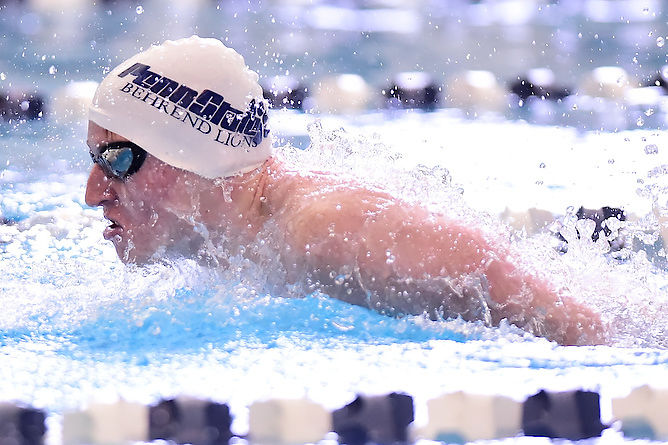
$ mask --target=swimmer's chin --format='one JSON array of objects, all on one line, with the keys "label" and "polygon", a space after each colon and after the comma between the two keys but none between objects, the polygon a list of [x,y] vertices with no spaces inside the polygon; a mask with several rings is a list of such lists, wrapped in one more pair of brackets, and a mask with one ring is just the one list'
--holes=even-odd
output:
[{"label": "swimmer's chin", "polygon": [[135,249],[124,248],[116,244],[115,247],[119,258],[125,265],[145,266],[155,264],[166,264],[178,262],[182,260],[194,260],[198,264],[205,267],[226,269],[229,265],[229,260],[217,257],[204,251],[193,252],[188,250],[184,251],[179,249],[169,248],[162,246],[156,250],[149,253],[143,253]]},{"label": "swimmer's chin", "polygon": [[130,240],[126,241],[120,237],[116,237],[109,240],[113,242],[118,257],[122,263],[130,265],[136,265],[140,266],[158,263],[164,261],[167,255],[166,249],[163,247],[156,250],[146,251],[142,251],[135,246]]}]

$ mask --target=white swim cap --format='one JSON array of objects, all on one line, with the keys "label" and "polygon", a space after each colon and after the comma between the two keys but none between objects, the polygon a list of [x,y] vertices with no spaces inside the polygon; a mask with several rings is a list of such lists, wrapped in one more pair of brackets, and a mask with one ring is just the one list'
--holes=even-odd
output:
[{"label": "white swim cap", "polygon": [[209,178],[225,177],[247,172],[259,166],[273,154],[267,124],[267,105],[263,98],[257,74],[246,66],[242,56],[218,40],[194,36],[189,38],[164,42],[130,58],[111,71],[98,87],[89,110],[89,119],[99,125],[130,140],[164,162]]}]

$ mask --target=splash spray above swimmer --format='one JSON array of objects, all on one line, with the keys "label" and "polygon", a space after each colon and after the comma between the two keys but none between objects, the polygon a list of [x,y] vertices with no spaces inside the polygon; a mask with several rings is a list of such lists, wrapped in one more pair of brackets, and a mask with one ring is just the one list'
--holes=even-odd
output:
[{"label": "splash spray above swimmer", "polygon": [[247,248],[262,239],[271,237],[286,285],[301,285],[305,292],[322,291],[330,296],[391,315],[427,313],[432,319],[456,317],[498,326],[503,319],[530,332],[564,344],[595,344],[604,342],[608,333],[598,314],[566,295],[558,295],[547,282],[521,269],[512,259],[513,252],[504,241],[493,238],[461,221],[407,203],[386,192],[330,173],[297,171],[273,153],[265,103],[256,73],[248,69],[242,57],[219,41],[195,36],[151,47],[117,66],[100,84],[90,109],[88,143],[94,164],[87,183],[86,204],[103,208],[105,218],[112,222],[104,231],[105,238],[112,241],[122,262],[143,263],[170,256],[184,256],[219,265],[227,264],[226,256],[241,252],[250,260],[259,261],[257,250]]}]

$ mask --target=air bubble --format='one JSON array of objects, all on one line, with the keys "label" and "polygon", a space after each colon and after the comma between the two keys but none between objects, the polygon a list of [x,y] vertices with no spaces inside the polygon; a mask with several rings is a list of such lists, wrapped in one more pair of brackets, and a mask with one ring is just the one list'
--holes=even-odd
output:
[{"label": "air bubble", "polygon": [[664,37],[661,37],[661,36],[656,39],[656,45],[659,47],[663,47],[665,45],[665,41]]},{"label": "air bubble", "polygon": [[639,127],[643,126],[644,124],[644,119],[641,117],[639,117],[636,121],[636,125]]},{"label": "air bubble", "polygon": [[136,13],[140,15],[141,14],[145,11],[144,10],[143,6],[140,5],[136,7]]},{"label": "air bubble", "polygon": [[645,115],[649,117],[650,116],[654,114],[654,109],[652,108],[647,109],[644,113]]},{"label": "air bubble", "polygon": [[645,7],[646,8],[643,8],[642,12],[644,15],[648,15],[649,13],[649,8]]},{"label": "air bubble", "polygon": [[644,150],[646,154],[650,155],[653,154],[658,154],[658,146],[655,144],[649,144],[647,145],[646,145]]},{"label": "air bubble", "polygon": [[539,168],[544,169],[546,166],[546,164],[542,162],[539,164]]},{"label": "air bubble", "polygon": [[6,74],[4,72],[0,72],[0,80],[4,81],[5,79],[6,81]]},{"label": "air bubble", "polygon": [[54,75],[57,73],[57,69],[54,65],[50,66],[49,70],[49,74]]}]

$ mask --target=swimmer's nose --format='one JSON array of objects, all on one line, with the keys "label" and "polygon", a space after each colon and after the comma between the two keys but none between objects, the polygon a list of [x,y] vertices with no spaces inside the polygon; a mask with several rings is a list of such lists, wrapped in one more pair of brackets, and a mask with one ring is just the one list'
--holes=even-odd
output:
[{"label": "swimmer's nose", "polygon": [[107,201],[114,199],[114,193],[111,189],[111,180],[107,178],[102,169],[96,163],[92,168],[88,178],[85,194],[85,201],[88,206],[93,207],[101,206]]}]

